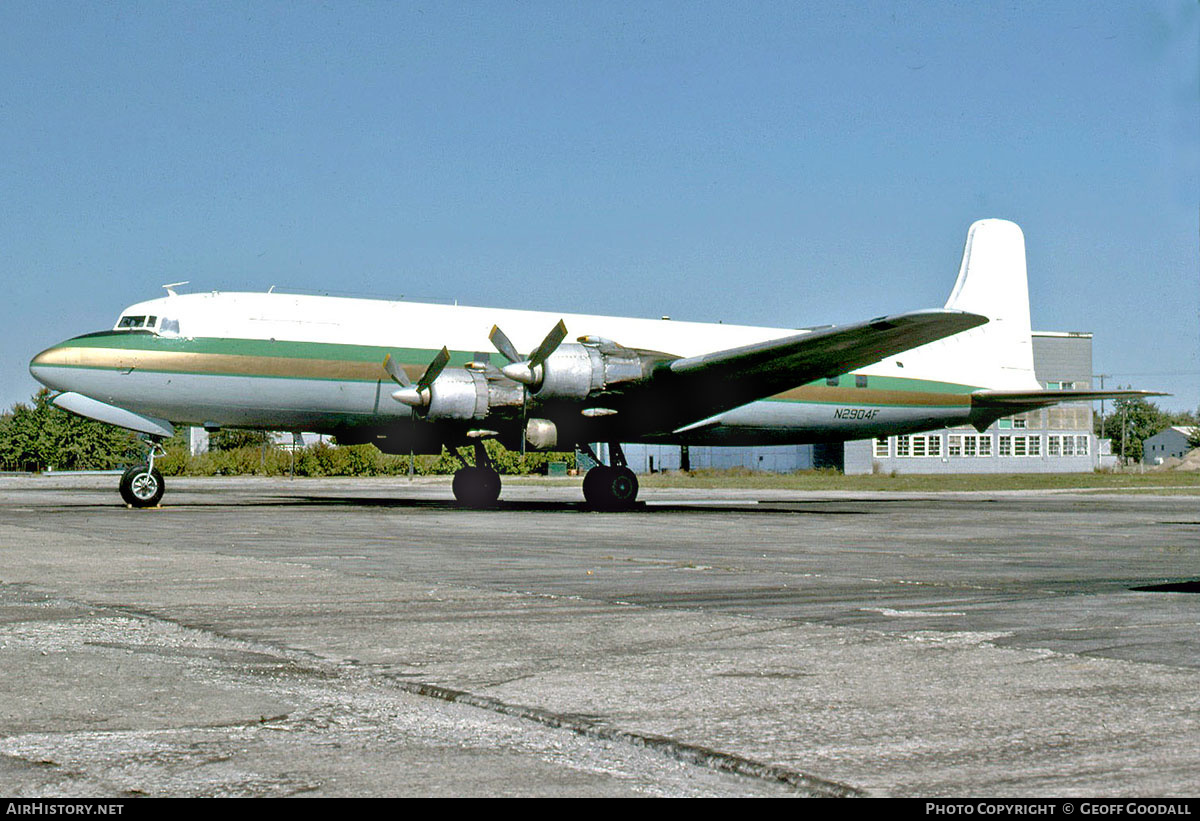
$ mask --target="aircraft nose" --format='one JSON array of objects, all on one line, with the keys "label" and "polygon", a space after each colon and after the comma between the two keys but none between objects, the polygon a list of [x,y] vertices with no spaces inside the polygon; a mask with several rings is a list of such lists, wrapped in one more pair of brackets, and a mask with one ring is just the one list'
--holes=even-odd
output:
[{"label": "aircraft nose", "polygon": [[39,382],[55,390],[62,390],[66,389],[55,378],[55,373],[62,369],[54,367],[62,363],[65,342],[46,349],[39,353],[30,361],[29,368],[30,374]]}]

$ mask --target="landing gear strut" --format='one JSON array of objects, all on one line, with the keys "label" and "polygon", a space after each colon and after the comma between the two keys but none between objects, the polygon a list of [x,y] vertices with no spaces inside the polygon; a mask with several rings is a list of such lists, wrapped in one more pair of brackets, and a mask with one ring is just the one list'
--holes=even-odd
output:
[{"label": "landing gear strut", "polygon": [[123,474],[119,484],[119,491],[125,503],[134,508],[154,507],[158,505],[165,491],[165,483],[161,474],[154,466],[154,458],[165,455],[165,451],[159,441],[150,441],[146,463],[128,468]]},{"label": "landing gear strut", "polygon": [[610,511],[629,510],[635,505],[639,487],[635,474],[627,466],[623,451],[618,443],[610,443],[609,452],[614,464],[610,466],[602,465],[589,445],[583,444],[583,450],[598,464],[586,473],[583,485],[583,492],[588,505],[597,510]]},{"label": "landing gear strut", "polygon": [[452,487],[456,499],[465,506],[475,508],[489,507],[496,503],[500,495],[501,485],[499,474],[492,466],[491,461],[487,454],[482,440],[475,440],[474,445],[475,466],[469,465],[459,456],[464,466],[454,474]]}]

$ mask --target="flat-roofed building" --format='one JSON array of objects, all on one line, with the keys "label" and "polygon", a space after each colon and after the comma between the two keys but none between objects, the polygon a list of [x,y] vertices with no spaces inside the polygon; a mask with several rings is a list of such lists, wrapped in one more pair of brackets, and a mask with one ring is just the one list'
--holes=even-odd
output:
[{"label": "flat-roofed building", "polygon": [[[1093,410],[1090,402],[1062,404],[1001,419],[982,433],[970,427],[951,428],[912,435],[820,445],[745,447],[692,446],[685,450],[673,445],[624,445],[629,466],[637,472],[701,468],[745,468],[775,472],[790,472],[825,467],[841,469],[848,474],[883,473],[1034,473],[1086,472],[1113,462],[1107,439],[1099,440],[1093,433]],[[1035,375],[1044,388],[1055,390],[1086,390],[1092,386],[1092,333],[1081,332],[1034,332],[1032,337]]]},{"label": "flat-roofed building", "polygon": [[[896,472],[901,473],[1042,473],[1087,472],[1111,461],[1107,440],[1100,441],[1093,433],[1093,411],[1090,401],[1061,404],[1000,419],[982,433],[968,426],[905,436],[846,442],[844,468],[846,473]],[[1092,386],[1092,334],[1083,332],[1034,332],[1032,336],[1035,376],[1044,388],[1055,390],[1087,390]]]}]

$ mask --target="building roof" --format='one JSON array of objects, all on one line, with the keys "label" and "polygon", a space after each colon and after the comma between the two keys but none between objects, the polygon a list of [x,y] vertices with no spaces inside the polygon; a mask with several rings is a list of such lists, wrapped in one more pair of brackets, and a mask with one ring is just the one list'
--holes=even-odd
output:
[{"label": "building roof", "polygon": [[1176,432],[1186,437],[1190,437],[1198,430],[1200,430],[1200,426],[1171,426],[1160,431],[1156,432],[1153,436],[1157,436],[1170,431]]}]

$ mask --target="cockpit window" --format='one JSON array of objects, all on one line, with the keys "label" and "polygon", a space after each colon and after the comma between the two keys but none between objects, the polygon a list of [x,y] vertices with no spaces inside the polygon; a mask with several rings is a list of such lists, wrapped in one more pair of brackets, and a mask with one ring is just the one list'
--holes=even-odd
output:
[{"label": "cockpit window", "polygon": [[141,328],[145,325],[146,316],[122,316],[116,328],[119,330],[129,330]]},{"label": "cockpit window", "polygon": [[179,320],[165,317],[161,320],[160,329],[160,333],[169,333],[178,334],[180,331],[179,324]]}]

